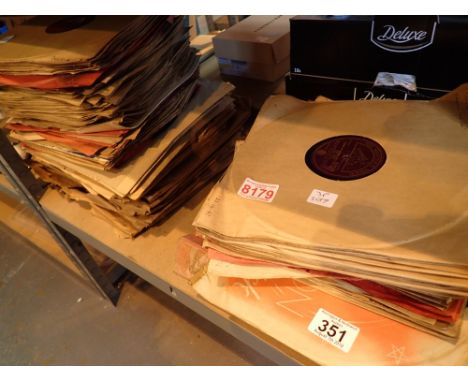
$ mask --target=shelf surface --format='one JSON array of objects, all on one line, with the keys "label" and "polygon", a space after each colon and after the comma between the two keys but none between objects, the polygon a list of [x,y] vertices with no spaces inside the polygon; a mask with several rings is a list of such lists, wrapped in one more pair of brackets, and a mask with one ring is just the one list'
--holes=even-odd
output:
[{"label": "shelf surface", "polygon": [[[314,364],[314,362],[254,328],[227,313],[199,297],[186,280],[179,276],[174,272],[177,244],[180,238],[193,232],[192,222],[208,190],[204,190],[189,202],[162,226],[152,228],[135,239],[119,238],[117,233],[111,225],[105,221],[92,215],[91,211],[76,202],[69,201],[57,191],[53,189],[48,189],[39,202],[53,221],[80,239],[103,253],[151,284],[174,298],[276,363],[283,365]],[[0,192],[19,198],[15,191],[0,173]]]}]

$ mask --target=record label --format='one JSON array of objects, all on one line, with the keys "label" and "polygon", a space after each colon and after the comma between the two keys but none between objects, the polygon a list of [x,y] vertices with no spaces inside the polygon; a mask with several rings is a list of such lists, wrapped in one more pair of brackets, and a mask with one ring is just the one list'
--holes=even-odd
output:
[{"label": "record label", "polygon": [[308,167],[317,174],[323,177],[334,180],[352,180],[364,178],[378,171],[384,164],[386,160],[386,152],[380,144],[373,140],[365,137],[352,135],[343,135],[325,139],[315,144],[306,152],[305,161]]}]

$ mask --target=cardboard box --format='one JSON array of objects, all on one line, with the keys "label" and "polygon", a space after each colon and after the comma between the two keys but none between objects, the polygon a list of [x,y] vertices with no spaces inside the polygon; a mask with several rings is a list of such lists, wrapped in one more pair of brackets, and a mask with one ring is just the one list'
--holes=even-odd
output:
[{"label": "cardboard box", "polygon": [[290,49],[289,20],[291,16],[250,16],[218,35],[213,40],[215,54],[218,60],[221,73],[269,81],[273,82],[286,74],[289,69],[289,53]]},{"label": "cardboard box", "polygon": [[[468,74],[465,63],[465,53],[468,49],[468,17],[460,16],[298,16],[291,19],[291,76],[287,81],[287,93],[305,99],[313,99],[318,93],[336,99],[361,99],[380,98],[427,99],[438,97],[468,81]],[[417,92],[408,91],[404,88],[394,89],[373,87],[374,82],[379,72],[387,72],[414,75],[416,79]]]}]

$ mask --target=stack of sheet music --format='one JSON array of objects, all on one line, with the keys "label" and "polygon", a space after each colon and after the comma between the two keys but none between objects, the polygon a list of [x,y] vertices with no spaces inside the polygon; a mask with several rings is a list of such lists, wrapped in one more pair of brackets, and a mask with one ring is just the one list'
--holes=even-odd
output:
[{"label": "stack of sheet music", "polygon": [[134,236],[149,226],[160,223],[227,166],[232,155],[234,142],[249,114],[230,95],[233,88],[230,84],[201,82],[198,78],[198,59],[188,41],[188,34],[181,17],[163,16],[152,17],[88,16],[40,17],[31,19],[15,29],[13,39],[0,46],[0,102],[12,140],[21,143],[21,149],[32,155],[34,171],[42,178],[59,186],[70,198],[87,202],[95,212],[104,217],[126,236]]},{"label": "stack of sheet music", "polygon": [[[221,182],[214,187],[194,222],[211,254],[208,271],[218,276],[249,278],[292,277],[304,278],[333,294],[444,338],[457,338],[468,292],[468,250],[466,245],[468,189],[465,179],[468,174],[468,133],[467,124],[468,88],[464,87],[437,101],[391,101],[303,102],[287,96],[271,97],[263,107],[246,141],[236,151],[233,162]],[[239,263],[240,259],[254,260],[258,263]]]}]

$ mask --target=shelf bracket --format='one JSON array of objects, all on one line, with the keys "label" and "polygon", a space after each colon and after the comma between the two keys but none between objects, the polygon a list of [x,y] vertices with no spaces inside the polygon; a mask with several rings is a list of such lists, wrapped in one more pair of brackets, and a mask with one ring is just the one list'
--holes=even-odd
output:
[{"label": "shelf bracket", "polygon": [[7,137],[4,129],[0,127],[0,172],[2,172],[17,191],[20,197],[29,204],[48,230],[64,251],[82,273],[85,278],[89,280],[102,296],[106,298],[116,305],[120,295],[120,291],[100,268],[80,240],[69,232],[54,224],[42,207],[39,202],[47,187],[45,183],[35,178],[32,174],[29,168],[13,147]]}]

